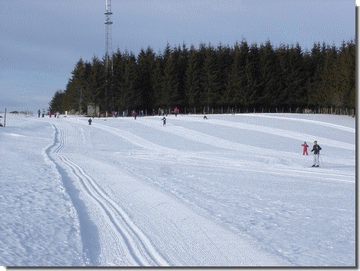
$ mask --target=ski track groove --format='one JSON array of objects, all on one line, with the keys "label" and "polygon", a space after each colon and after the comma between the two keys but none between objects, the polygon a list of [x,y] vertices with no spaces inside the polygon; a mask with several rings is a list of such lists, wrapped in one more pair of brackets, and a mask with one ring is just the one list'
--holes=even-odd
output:
[{"label": "ski track groove", "polygon": [[[64,130],[60,130],[60,132],[56,129],[55,125],[51,124],[53,128],[54,132],[54,136],[52,144],[47,147],[44,151],[44,153],[47,157],[54,165],[58,171],[58,172],[62,179],[64,177],[58,169],[58,165],[55,160],[52,156],[55,152],[59,152],[62,148],[63,150],[64,143],[62,139],[63,137],[58,135],[60,134],[58,133],[64,134]],[[83,262],[87,265],[91,265],[92,261],[92,257],[89,257],[88,249],[84,245],[84,241],[82,244],[82,252]],[[78,214],[77,216],[80,221],[80,218]],[[69,197],[71,198],[71,196],[69,193]]]},{"label": "ski track groove", "polygon": [[[59,131],[59,135],[58,138],[59,143],[56,149],[54,149],[53,154],[57,155],[61,160],[63,163],[68,165],[69,166],[64,160],[66,158],[63,156],[61,156],[60,152],[67,144],[67,130],[64,129],[60,127],[58,130],[53,124],[53,129],[54,127],[55,131]],[[84,249],[84,254],[90,255],[87,257],[91,258],[92,253],[88,251],[91,251],[91,248],[85,246]],[[81,182],[83,182],[82,178],[76,173],[75,169],[70,166],[71,170],[72,170],[73,174],[75,174]],[[119,241],[119,240],[116,236],[112,236],[113,239]],[[86,188],[83,183],[84,190]],[[117,251],[119,251],[119,247],[117,247]],[[96,255],[97,258],[99,258],[99,255]],[[126,254],[124,253],[119,253],[122,254]],[[109,228],[105,226],[107,229]],[[93,200],[95,199],[93,198],[92,198]]]},{"label": "ski track groove", "polygon": [[[62,162],[70,168],[75,176],[79,179],[83,188],[82,190],[93,199],[101,209],[104,216],[114,233],[113,238],[117,241],[124,240],[129,254],[133,259],[135,263],[141,266],[157,265],[162,266],[167,266],[169,265],[166,260],[162,257],[152,245],[150,241],[146,236],[133,222],[129,217],[96,183],[80,166],[72,161],[67,157],[59,152],[66,146],[66,133],[63,129],[59,128],[60,132],[58,146],[51,152],[60,158]],[[53,126],[56,134],[58,130],[54,124]]]}]

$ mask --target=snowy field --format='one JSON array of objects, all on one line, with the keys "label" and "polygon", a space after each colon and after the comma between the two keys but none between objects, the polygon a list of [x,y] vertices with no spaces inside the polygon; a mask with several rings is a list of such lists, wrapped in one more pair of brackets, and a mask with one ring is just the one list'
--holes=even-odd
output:
[{"label": "snowy field", "polygon": [[[7,128],[0,127],[0,265],[19,266],[250,266],[354,266],[356,246],[355,181],[355,119],[347,116],[288,114],[240,114],[236,115],[210,115],[205,120],[201,115],[185,116],[168,116],[166,126],[162,125],[161,117],[94,119],[92,126],[88,125],[88,118],[71,116],[57,118],[7,115]],[[322,148],[319,168],[312,168],[313,155],[303,156],[301,144],[306,141],[311,149],[315,139]]]}]

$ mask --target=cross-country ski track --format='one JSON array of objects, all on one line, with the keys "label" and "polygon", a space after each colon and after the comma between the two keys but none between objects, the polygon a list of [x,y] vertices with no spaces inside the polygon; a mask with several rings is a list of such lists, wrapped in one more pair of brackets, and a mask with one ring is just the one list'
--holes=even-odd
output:
[{"label": "cross-country ski track", "polygon": [[[159,227],[165,223],[163,227],[172,228],[171,232],[176,232],[180,235],[178,240],[170,240],[173,252],[180,253],[182,260],[172,259],[172,265],[202,265],[200,266],[227,265],[243,266],[251,265],[255,262],[260,265],[276,265],[280,263],[287,264],[284,260],[272,260],[273,256],[265,253],[258,260],[259,252],[248,244],[245,238],[240,238],[234,234],[222,230],[203,218],[197,215],[171,198],[154,190],[150,192],[139,183],[139,188],[133,188],[135,180],[129,176],[125,175],[121,178],[117,177],[118,180],[124,179],[131,184],[133,191],[124,190],[127,195],[138,199],[138,204],[143,208],[156,210],[145,212],[153,214],[148,219],[150,231],[153,227]],[[83,169],[80,165],[73,162],[66,155],[62,155],[61,151],[66,145],[66,133],[53,125],[55,136],[53,149],[48,152],[53,162],[69,172],[81,185],[79,190],[88,198],[94,215],[95,224],[101,229],[105,229],[105,241],[101,245],[107,256],[104,262],[100,261],[100,265],[130,266],[134,265],[145,266],[168,266],[169,264],[166,260],[151,243],[144,233],[134,223],[126,212],[120,208],[119,204],[112,200]],[[169,149],[156,145],[133,134],[122,132],[118,129],[99,125],[97,128],[127,139],[132,144],[154,151],[168,153]],[[205,259],[194,259],[197,250],[202,254],[207,251]],[[91,247],[85,249],[89,255],[85,253],[88,263],[92,257]],[[169,249],[166,239],[160,247],[165,251]],[[163,211],[157,207],[165,204],[170,210]],[[240,251],[246,251],[245,255],[236,255]],[[233,251],[228,251],[228,247],[232,247]],[[56,162],[58,157],[62,162]],[[178,212],[182,212],[180,219]],[[147,235],[152,232],[147,230]],[[111,260],[108,255],[112,255]]]},{"label": "cross-country ski track", "polygon": [[[207,120],[199,116],[168,116],[167,125],[162,125],[161,116],[96,119],[89,125],[85,117],[70,116],[57,118],[47,118],[23,117],[24,126],[39,122],[52,128],[52,138],[42,151],[45,162],[53,169],[54,175],[59,176],[76,212],[81,242],[79,263],[89,266],[237,266],[342,266],[354,263],[355,225],[355,131],[352,118],[343,116],[344,123],[335,116],[330,117],[294,114],[241,114],[237,115],[209,115]],[[322,146],[321,168],[310,168],[313,158],[310,152],[314,139]],[[304,141],[308,142],[310,156],[301,156],[301,145]]]}]

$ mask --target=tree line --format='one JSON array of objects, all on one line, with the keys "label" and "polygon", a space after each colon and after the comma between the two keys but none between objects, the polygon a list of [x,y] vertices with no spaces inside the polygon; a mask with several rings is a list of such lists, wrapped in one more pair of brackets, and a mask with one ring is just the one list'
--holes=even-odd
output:
[{"label": "tree line", "polygon": [[152,48],[142,49],[137,56],[131,52],[118,50],[110,56],[105,56],[101,59],[95,56],[91,61],[78,60],[65,89],[56,91],[50,103],[50,110],[62,112],[72,110],[85,112],[88,104],[98,105],[101,111],[110,111],[143,110],[149,113],[160,108],[171,108],[178,107],[182,113],[197,112],[212,108],[224,108],[257,110],[264,109],[269,111],[276,109],[287,111],[292,108],[310,108],[330,107],[355,109],[355,45],[353,41],[343,42],[339,48],[325,44],[315,43],[310,51],[303,51],[299,44],[289,46],[283,44],[275,48],[269,41],[259,46],[255,43],[250,45],[244,40],[231,47],[221,44],[217,46],[201,44],[197,49],[192,45],[189,49],[185,45],[171,47],[168,43],[163,52],[155,53]]}]

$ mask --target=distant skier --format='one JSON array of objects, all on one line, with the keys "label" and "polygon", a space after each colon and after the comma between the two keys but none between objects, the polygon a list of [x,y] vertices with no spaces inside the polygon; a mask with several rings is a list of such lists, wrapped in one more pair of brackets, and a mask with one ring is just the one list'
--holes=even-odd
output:
[{"label": "distant skier", "polygon": [[314,152],[314,165],[313,163],[312,167],[319,167],[319,162],[320,150],[322,149],[317,143],[317,141],[314,141],[313,150],[312,148],[311,152]]},{"label": "distant skier", "polygon": [[204,119],[208,119],[206,115],[202,118]]},{"label": "distant skier", "polygon": [[38,113],[38,118],[40,118],[41,112],[39,108]]},{"label": "distant skier", "polygon": [[42,112],[42,116],[44,119],[45,114],[45,110],[43,108]]},{"label": "distant skier", "polygon": [[166,118],[164,117],[162,118],[163,124],[164,125],[166,125]]},{"label": "distant skier", "polygon": [[90,126],[92,122],[92,119],[90,117],[88,121],[89,123]]},{"label": "distant skier", "polygon": [[308,151],[307,148],[309,147],[305,141],[303,145],[302,143],[301,145],[303,148],[303,155],[308,155]]}]

